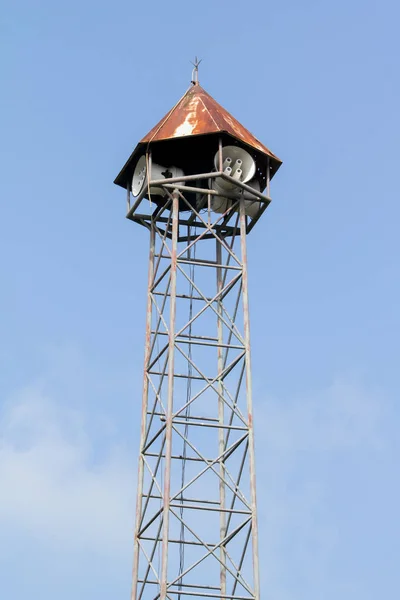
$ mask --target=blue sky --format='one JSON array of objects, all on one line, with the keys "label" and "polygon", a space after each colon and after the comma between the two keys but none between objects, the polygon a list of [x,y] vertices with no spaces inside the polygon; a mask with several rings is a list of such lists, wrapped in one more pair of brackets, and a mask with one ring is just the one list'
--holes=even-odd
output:
[{"label": "blue sky", "polygon": [[399,218],[398,179],[400,120],[398,5],[394,0],[244,2],[81,2],[17,1],[4,4],[1,31],[3,86],[0,102],[2,230],[0,238],[1,289],[0,302],[0,596],[8,600],[66,598],[105,599],[129,598],[140,387],[143,357],[147,232],[124,219],[125,194],[111,183],[136,143],[169,109],[189,86],[193,56],[203,57],[199,79],[204,88],[285,161],[272,186],[272,205],[249,239],[251,311],[259,484],[263,599],[316,600],[393,597],[399,594],[400,523],[398,366],[400,350]]}]

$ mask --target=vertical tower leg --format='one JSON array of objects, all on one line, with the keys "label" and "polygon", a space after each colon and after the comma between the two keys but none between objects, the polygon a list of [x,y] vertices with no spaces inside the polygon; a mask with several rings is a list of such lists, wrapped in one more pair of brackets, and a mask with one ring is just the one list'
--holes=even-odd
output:
[{"label": "vertical tower leg", "polygon": [[151,349],[152,302],[151,293],[151,289],[153,284],[154,274],[155,240],[155,228],[153,223],[150,224],[150,247],[149,256],[148,279],[147,308],[146,321],[144,373],[142,399],[141,424],[137,487],[136,516],[135,521],[134,546],[134,551],[133,572],[132,576],[133,582],[131,599],[137,600],[137,586],[140,548],[139,547],[139,534],[142,511],[143,483],[144,471],[144,457],[143,452],[146,435],[146,417],[148,402],[149,381],[147,371],[150,359]]},{"label": "vertical tower leg", "polygon": [[[221,378],[223,371],[224,360],[223,341],[223,324],[222,320],[223,314],[222,300],[218,300],[217,336],[218,342],[218,385],[219,393],[218,402],[219,438],[219,455],[222,457],[224,453],[225,443],[224,416],[224,388]],[[226,593],[226,557],[224,544],[222,543],[226,535],[225,490],[225,475],[224,458],[220,459],[220,479],[219,483],[220,499],[220,539],[221,543],[220,552],[221,563],[220,568],[220,577],[221,593],[224,597]],[[217,294],[220,295],[223,287],[222,258],[222,249],[220,239],[216,239],[217,287]]]},{"label": "vertical tower leg", "polygon": [[179,197],[176,191],[172,195],[172,234],[171,255],[170,284],[170,314],[168,348],[168,388],[166,422],[165,445],[164,493],[163,504],[162,553],[161,578],[160,585],[160,600],[166,600],[167,594],[168,566],[169,532],[170,505],[171,485],[171,463],[172,449],[174,382],[175,330],[176,310],[177,261],[177,250],[179,223]]},{"label": "vertical tower leg", "polygon": [[260,596],[259,569],[258,538],[257,506],[256,501],[256,483],[255,460],[254,431],[253,416],[252,393],[251,357],[250,338],[250,331],[248,289],[247,248],[245,201],[241,199],[240,204],[240,231],[242,263],[243,312],[244,322],[245,361],[246,383],[246,395],[248,419],[248,429],[250,484],[251,505],[252,513],[252,535],[254,586],[254,594],[255,600],[259,600]]}]

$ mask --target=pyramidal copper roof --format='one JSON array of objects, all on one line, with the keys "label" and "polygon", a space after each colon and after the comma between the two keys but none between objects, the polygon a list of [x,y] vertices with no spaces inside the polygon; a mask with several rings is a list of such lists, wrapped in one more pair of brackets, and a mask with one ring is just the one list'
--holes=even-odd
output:
[{"label": "pyramidal copper roof", "polygon": [[125,188],[131,179],[136,162],[138,153],[151,144],[168,140],[187,140],[194,136],[204,136],[208,134],[226,134],[244,143],[266,157],[271,157],[271,179],[283,162],[277,157],[218,103],[196,82],[192,82],[193,84],[179,101],[143,139],[139,142],[113,183]]},{"label": "pyramidal copper roof", "polygon": [[277,157],[207,93],[197,82],[190,88],[178,102],[154,128],[142,139],[140,143],[148,143],[175,138],[180,138],[188,136],[225,132],[231,135],[281,163]]}]

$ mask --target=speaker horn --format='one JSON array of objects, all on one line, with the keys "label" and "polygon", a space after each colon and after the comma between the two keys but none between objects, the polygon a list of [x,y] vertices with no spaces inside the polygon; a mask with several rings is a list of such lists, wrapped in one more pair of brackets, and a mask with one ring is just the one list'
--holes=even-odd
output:
[{"label": "speaker horn", "polygon": [[[242,195],[245,200],[245,213],[252,218],[256,216],[261,207],[261,203],[257,200],[251,199],[255,197],[250,192],[241,190],[239,187],[236,187],[230,192],[236,195],[236,192],[238,198]],[[222,214],[225,213],[234,204],[235,200],[221,196],[213,196],[211,203],[211,211]],[[257,191],[261,191],[261,186],[259,181],[255,178],[250,181],[246,184],[248,185]],[[214,182],[214,189],[222,194],[227,191],[220,187],[219,183],[216,179]],[[235,210],[239,211],[239,205]]]},{"label": "speaker horn", "polygon": [[[138,197],[144,187],[148,183],[147,168],[146,155],[142,155],[139,159],[134,170],[131,189],[134,197]],[[151,175],[153,180],[159,180],[179,177],[184,175],[183,170],[173,166],[167,168],[161,165],[152,162],[151,167]],[[164,197],[166,195],[166,191],[160,186],[150,185],[150,192],[151,194]]]},{"label": "speaker horn", "polygon": [[[222,148],[222,170],[225,174],[230,176],[234,180],[246,183],[250,181],[254,177],[256,170],[256,164],[250,153],[238,146],[226,146]],[[235,181],[229,182],[219,177],[216,181],[218,187],[230,191],[236,188]],[[214,165],[216,170],[219,171],[219,152],[217,152],[214,159]]]}]

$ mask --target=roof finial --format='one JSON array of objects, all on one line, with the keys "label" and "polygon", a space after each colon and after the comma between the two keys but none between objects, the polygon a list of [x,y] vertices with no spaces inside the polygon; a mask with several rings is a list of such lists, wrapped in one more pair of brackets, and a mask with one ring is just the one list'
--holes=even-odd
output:
[{"label": "roof finial", "polygon": [[192,65],[193,63],[194,68],[192,72],[192,82],[191,80],[192,85],[198,85],[199,81],[198,80],[198,68],[202,60],[198,60],[197,55],[195,58],[195,62],[191,62]]}]

